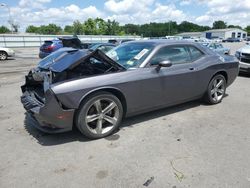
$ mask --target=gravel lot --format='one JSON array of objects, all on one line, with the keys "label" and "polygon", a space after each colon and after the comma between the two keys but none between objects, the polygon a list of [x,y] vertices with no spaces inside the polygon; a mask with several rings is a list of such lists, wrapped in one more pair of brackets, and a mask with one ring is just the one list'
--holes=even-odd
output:
[{"label": "gravel lot", "polygon": [[[241,74],[227,91],[227,95],[220,105],[209,106],[197,101],[141,115],[125,120],[120,130],[116,134],[105,139],[90,141],[83,137],[77,130],[67,133],[52,135],[42,133],[32,127],[32,123],[26,115],[19,99],[21,94],[20,87],[24,80],[24,76],[30,68],[35,66],[38,61],[37,56],[38,48],[30,48],[22,49],[16,49],[17,55],[16,59],[0,62],[0,141],[1,145],[0,152],[0,188],[19,187],[23,188],[30,187],[98,187],[102,188],[121,187],[128,188],[139,187],[172,188],[186,187],[209,188],[250,188],[250,125],[249,121],[250,107],[250,78]],[[241,43],[230,44],[232,53],[243,44]]]}]

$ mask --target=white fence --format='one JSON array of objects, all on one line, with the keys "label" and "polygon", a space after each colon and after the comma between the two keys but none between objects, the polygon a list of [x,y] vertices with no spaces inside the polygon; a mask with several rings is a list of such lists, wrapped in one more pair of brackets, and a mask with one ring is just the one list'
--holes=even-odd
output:
[{"label": "white fence", "polygon": [[[35,47],[40,46],[43,42],[45,40],[51,40],[60,37],[71,36],[73,35],[28,35],[10,34],[4,34],[0,35],[0,46],[3,47]],[[137,36],[122,36],[102,35],[78,35],[78,38],[83,42],[106,42],[110,39],[138,39],[141,37]]]}]

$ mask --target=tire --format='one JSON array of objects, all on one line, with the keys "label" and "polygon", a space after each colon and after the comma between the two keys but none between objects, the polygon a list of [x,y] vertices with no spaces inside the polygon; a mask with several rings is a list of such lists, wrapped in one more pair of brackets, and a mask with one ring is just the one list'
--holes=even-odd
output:
[{"label": "tire", "polygon": [[226,80],[224,76],[220,74],[218,74],[214,76],[209,83],[205,96],[205,100],[207,103],[212,105],[220,103],[225,95],[226,89]]},{"label": "tire", "polygon": [[6,60],[8,56],[6,52],[2,51],[0,51],[0,60]]},{"label": "tire", "polygon": [[96,139],[105,137],[115,132],[118,128],[122,120],[123,114],[123,107],[120,101],[117,97],[112,94],[108,92],[97,92],[84,100],[80,107],[76,116],[76,125],[80,132],[87,137],[91,139]]}]

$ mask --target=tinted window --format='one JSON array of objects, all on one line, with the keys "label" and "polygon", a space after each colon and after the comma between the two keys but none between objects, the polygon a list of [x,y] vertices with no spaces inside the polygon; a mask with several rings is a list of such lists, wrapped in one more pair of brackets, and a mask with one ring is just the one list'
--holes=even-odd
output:
[{"label": "tinted window", "polygon": [[44,41],[44,45],[52,45],[54,43],[51,41]]},{"label": "tinted window", "polygon": [[167,60],[171,61],[172,64],[181,64],[190,62],[191,59],[188,51],[187,47],[183,46],[170,46],[168,47],[164,47],[159,50],[154,56],[151,60],[151,65],[157,65],[159,62]]},{"label": "tinted window", "polygon": [[203,55],[203,53],[195,47],[191,46],[189,46],[190,51],[192,59],[192,61],[194,61],[202,57]]},{"label": "tinted window", "polygon": [[112,49],[105,54],[107,55],[115,61],[122,65],[123,67],[130,68],[135,67],[143,62],[150,53],[154,47],[153,44],[147,43],[142,43],[138,42],[140,43],[124,43],[115,48]]}]

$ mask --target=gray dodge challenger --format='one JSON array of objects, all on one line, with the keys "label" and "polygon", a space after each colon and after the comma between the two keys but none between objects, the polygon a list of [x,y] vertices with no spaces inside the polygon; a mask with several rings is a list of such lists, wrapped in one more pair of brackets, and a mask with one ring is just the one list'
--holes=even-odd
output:
[{"label": "gray dodge challenger", "polygon": [[30,71],[26,77],[26,83],[21,87],[22,91],[21,101],[24,107],[35,122],[37,122],[32,124],[42,131],[50,133],[55,133],[69,131],[75,126],[87,137],[93,139],[105,137],[113,133],[117,130],[123,118],[150,111],[202,98],[209,104],[216,104],[221,102],[225,94],[227,88],[236,79],[239,69],[239,64],[237,59],[232,56],[225,56],[219,55],[202,45],[185,41],[157,40],[148,40],[146,41],[136,41],[125,43],[113,49],[105,54],[98,50],[93,51],[85,50],[79,50],[71,48],[63,48],[53,53],[39,62],[38,66]]}]

